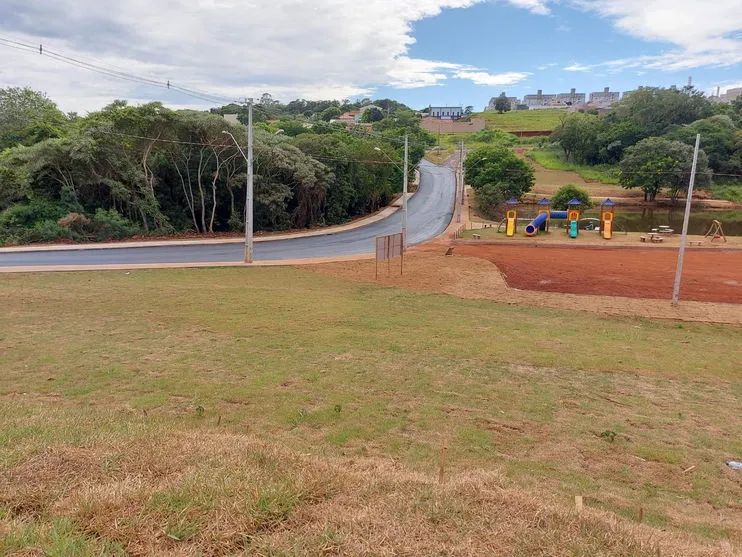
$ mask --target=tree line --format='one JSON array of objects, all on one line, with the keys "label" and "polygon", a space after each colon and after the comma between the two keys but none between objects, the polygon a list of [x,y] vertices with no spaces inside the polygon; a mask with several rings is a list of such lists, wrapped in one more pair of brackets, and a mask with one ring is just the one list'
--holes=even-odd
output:
[{"label": "tree line", "polygon": [[[227,132],[245,144],[245,127],[225,121],[220,112],[229,112],[229,106],[212,112],[170,109],[156,102],[133,107],[120,100],[84,117],[62,113],[47,96],[29,89],[0,89],[0,243],[117,238],[141,233],[164,234],[179,232],[211,233],[243,229],[246,173],[246,162]],[[433,138],[420,129],[414,112],[396,105],[371,130],[353,131],[325,123],[306,121],[298,129],[284,130],[278,122],[263,121],[255,130],[254,197],[256,230],[283,230],[341,223],[385,206],[402,187],[401,171],[387,160],[401,161],[402,145],[400,135],[411,134],[411,168],[418,163]]]},{"label": "tree line", "polygon": [[742,174],[742,98],[730,104],[714,104],[701,92],[691,87],[680,90],[657,88],[641,88],[620,102],[604,117],[581,114],[567,115],[549,140],[559,147],[566,161],[590,165],[618,165],[620,182],[627,188],[642,188],[646,200],[651,201],[666,187],[671,199],[677,198],[688,185],[691,169],[692,155],[696,134],[700,133],[702,141],[698,167],[697,182],[701,187],[710,185],[714,172],[723,180],[725,175]]}]

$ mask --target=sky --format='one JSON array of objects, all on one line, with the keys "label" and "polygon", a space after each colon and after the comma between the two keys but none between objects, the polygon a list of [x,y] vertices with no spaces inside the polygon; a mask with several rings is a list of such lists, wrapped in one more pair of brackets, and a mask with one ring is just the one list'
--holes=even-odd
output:
[{"label": "sky", "polygon": [[[416,108],[437,105],[473,106],[479,111],[500,91],[519,98],[540,88],[546,93],[599,91],[606,87],[624,92],[642,85],[661,86],[684,85],[692,75],[694,85],[709,93],[742,85],[742,0],[427,0],[129,0],[122,2],[89,0],[0,0],[0,87],[27,86],[47,93],[64,110],[85,114],[120,98],[136,103],[158,100],[172,107],[204,108],[225,103],[204,101],[166,87],[165,83],[209,93],[224,100],[257,97],[266,92],[285,102],[296,98],[323,99],[393,98]],[[63,62],[70,59],[155,81],[159,86],[118,79]]]}]

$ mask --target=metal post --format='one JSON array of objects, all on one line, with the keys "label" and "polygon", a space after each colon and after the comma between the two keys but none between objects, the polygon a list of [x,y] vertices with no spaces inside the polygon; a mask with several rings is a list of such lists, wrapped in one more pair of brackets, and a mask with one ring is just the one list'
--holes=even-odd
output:
[{"label": "metal post", "polygon": [[408,145],[408,136],[406,133],[405,137],[404,160],[403,192],[402,221],[402,246],[403,252],[407,247],[407,232],[408,210],[408,166],[409,162]]},{"label": "metal post", "polygon": [[254,185],[253,168],[253,100],[251,97],[248,101],[247,159],[247,187],[246,198],[245,221],[245,253],[244,262],[249,264],[253,262],[253,232],[254,226],[253,203],[253,189]]},{"label": "metal post", "polygon": [[[460,198],[457,199],[457,217],[456,222],[461,224],[464,199],[464,187],[465,180],[464,176],[463,151],[463,140],[459,144],[459,166],[457,176],[458,181],[457,188],[460,188]],[[458,190],[457,192],[457,198],[458,196]]]},{"label": "metal post", "polygon": [[700,142],[700,134],[697,134],[689,186],[686,198],[686,205],[677,263],[672,299],[672,305],[677,305],[679,300],[679,294],[684,256],[686,244],[693,190],[694,186]]}]

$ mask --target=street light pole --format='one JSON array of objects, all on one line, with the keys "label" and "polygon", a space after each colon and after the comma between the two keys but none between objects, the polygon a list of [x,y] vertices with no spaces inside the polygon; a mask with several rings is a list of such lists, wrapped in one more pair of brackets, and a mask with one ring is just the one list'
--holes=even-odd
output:
[{"label": "street light pole", "polygon": [[254,186],[253,165],[253,100],[251,97],[248,101],[247,159],[247,189],[246,198],[245,221],[246,228],[245,233],[245,249],[244,262],[250,265],[253,261],[253,231],[254,227],[253,202],[253,190]]},{"label": "street light pole", "polygon": [[407,249],[407,240],[408,194],[408,174],[409,160],[408,139],[408,135],[405,135],[404,167],[400,168],[398,164],[378,146],[374,146],[374,150],[381,153],[403,173],[403,184],[402,207],[402,224],[401,231],[403,238],[403,249]]},{"label": "street light pole", "polygon": [[408,136],[406,133],[405,138],[404,156],[403,185],[403,190],[402,225],[403,249],[407,249],[407,230],[408,208],[408,166],[409,162],[408,143]]},{"label": "street light pole", "polygon": [[677,262],[675,278],[671,303],[674,306],[678,305],[682,270],[687,238],[687,232],[689,224],[689,219],[697,165],[700,143],[700,134],[697,134],[696,139],[689,185],[686,197],[686,204],[683,223]]},{"label": "street light pole", "polygon": [[253,137],[252,114],[252,106],[253,100],[251,97],[248,101],[247,155],[242,149],[233,134],[228,131],[222,131],[222,133],[230,136],[243,157],[246,161],[247,167],[246,200],[245,205],[245,241],[244,262],[250,265],[253,261],[253,167]]}]

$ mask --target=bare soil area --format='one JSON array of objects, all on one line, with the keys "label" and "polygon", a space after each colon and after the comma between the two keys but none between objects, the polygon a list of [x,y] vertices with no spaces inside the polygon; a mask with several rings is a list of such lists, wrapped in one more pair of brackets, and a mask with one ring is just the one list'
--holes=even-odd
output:
[{"label": "bare soil area", "polygon": [[[697,287],[684,279],[680,306],[671,306],[669,293],[662,299],[649,293],[667,290],[657,285],[666,278],[657,278],[647,291],[643,291],[641,285],[622,289],[626,294],[620,295],[613,289],[613,295],[607,295],[608,289],[592,288],[593,292],[572,293],[566,286],[561,291],[556,288],[562,283],[540,284],[538,290],[523,290],[509,282],[492,259],[502,259],[512,250],[530,250],[527,255],[536,252],[550,265],[555,257],[555,248],[524,248],[504,246],[454,246],[454,256],[445,256],[446,242],[440,241],[415,248],[405,258],[404,275],[399,275],[399,266],[391,265],[388,274],[386,266],[380,265],[378,278],[375,282],[375,262],[371,260],[349,261],[314,265],[306,267],[320,273],[363,282],[374,282],[429,292],[438,292],[470,299],[487,299],[510,304],[552,308],[612,315],[637,316],[649,318],[742,325],[742,307],[737,303],[728,303],[693,301],[693,291],[700,292],[705,286]],[[727,283],[725,297],[742,301],[742,287]],[[590,272],[596,272],[600,267],[588,254],[579,263]],[[533,260],[524,260],[514,276],[536,266]],[[650,277],[657,267],[651,257],[644,271]],[[724,280],[742,282],[742,272]],[[545,265],[552,278],[543,280],[559,280],[558,274]],[[621,284],[621,279],[606,279],[603,284]],[[742,252],[734,255],[735,265],[740,265]],[[689,279],[694,282],[703,277],[691,274]],[[698,274],[696,258],[691,256],[692,264]],[[724,255],[720,252],[710,252],[715,256]],[[619,268],[613,262],[608,268]],[[669,286],[671,294],[672,281],[670,277]]]},{"label": "bare soil area", "polygon": [[[640,298],[671,299],[677,254],[674,250],[642,249],[587,249],[576,247],[548,247],[485,245],[479,246],[463,245],[456,248],[458,253],[486,259],[496,264],[511,287],[527,290]],[[742,304],[742,251],[729,251],[688,250],[685,257],[681,295],[684,300]]]}]

